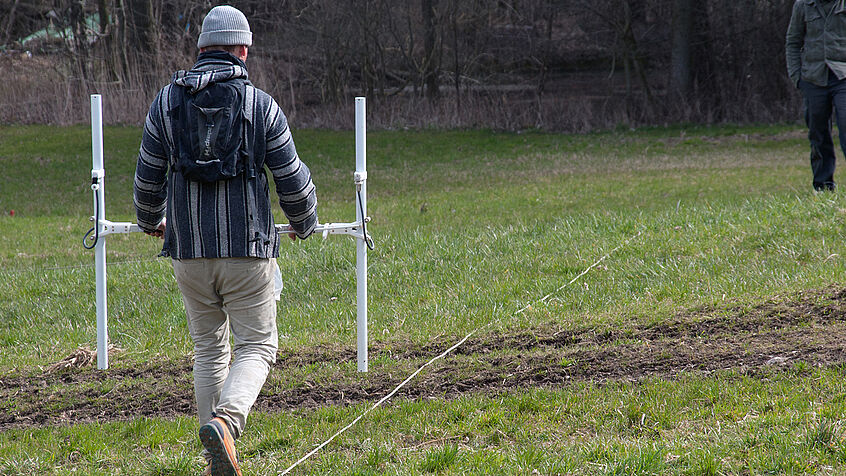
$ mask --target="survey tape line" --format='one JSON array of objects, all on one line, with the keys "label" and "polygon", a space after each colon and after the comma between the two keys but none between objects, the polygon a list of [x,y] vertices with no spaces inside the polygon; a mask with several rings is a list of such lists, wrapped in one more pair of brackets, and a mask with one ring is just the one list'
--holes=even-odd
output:
[{"label": "survey tape line", "polygon": [[353,426],[371,412],[393,396],[403,387],[427,367],[436,361],[444,357],[461,345],[480,329],[480,328],[470,333],[454,345],[426,363],[418,369],[397,386],[389,393],[383,397],[351,422],[304,456],[281,473],[280,476],[284,476],[303,462],[318,452],[330,443],[336,438]]},{"label": "survey tape line", "polygon": [[[339,430],[329,438],[309,452],[279,474],[279,476],[284,476],[332,442],[336,438],[352,427],[370,413],[392,397],[426,368],[438,360],[443,358],[462,345],[471,337],[478,332],[500,321],[501,318],[490,322],[472,331],[452,346],[424,364],[399,384],[391,391],[345,426]],[[549,297],[571,285],[616,252],[641,235],[642,231],[638,232],[604,255],[567,283],[540,299],[537,303],[545,302]],[[530,306],[530,304],[515,312],[512,316],[525,312]]]},{"label": "survey tape line", "polygon": [[[544,303],[552,296],[558,293],[578,280],[610,256],[633,240],[641,235],[642,231],[638,231],[638,233],[632,236],[612,250],[608,252],[571,280],[545,296],[535,303]],[[531,303],[530,303],[514,313],[514,315],[521,314],[531,307]]]}]

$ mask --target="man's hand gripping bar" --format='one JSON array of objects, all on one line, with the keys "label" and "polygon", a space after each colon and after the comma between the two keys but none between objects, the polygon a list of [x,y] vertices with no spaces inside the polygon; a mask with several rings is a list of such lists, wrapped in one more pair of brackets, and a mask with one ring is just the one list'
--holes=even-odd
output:
[{"label": "man's hand gripping bar", "polygon": [[[363,232],[363,228],[359,222],[353,223],[334,223],[316,224],[314,231],[315,234],[322,234],[324,239],[331,234],[345,234],[367,241],[371,241],[371,237]],[[277,233],[284,234],[296,233],[289,224],[277,224],[276,229]],[[371,217],[366,217],[364,222],[369,222]]]}]

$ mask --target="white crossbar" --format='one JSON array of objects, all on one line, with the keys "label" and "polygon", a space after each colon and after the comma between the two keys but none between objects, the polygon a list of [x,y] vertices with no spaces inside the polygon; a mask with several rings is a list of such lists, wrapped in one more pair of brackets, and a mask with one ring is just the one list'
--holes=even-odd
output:
[{"label": "white crossbar", "polygon": [[[341,235],[343,234],[350,235],[356,238],[364,239],[364,234],[360,222],[352,223],[333,223],[317,224],[314,229],[313,233],[325,237],[336,234]],[[129,222],[113,222],[109,220],[103,219],[98,221],[99,227],[99,236],[101,237],[113,234],[122,234],[143,232],[137,224]],[[278,234],[286,234],[295,232],[289,224],[277,224],[275,227]],[[93,222],[97,221],[93,215],[88,220]]]},{"label": "white crossbar", "polygon": [[[357,318],[357,350],[358,372],[368,372],[367,339],[367,250],[372,241],[366,233],[366,223],[370,221],[366,213],[366,161],[365,98],[358,96],[355,100],[356,108],[356,168],[354,173],[356,221],[351,223],[327,223],[315,225],[314,233],[322,235],[324,239],[331,235],[350,235],[356,239],[357,247],[356,274]],[[102,100],[100,95],[91,95],[93,169],[91,175],[94,194],[94,207],[96,215],[89,218],[95,225],[96,236],[95,253],[97,332],[97,369],[108,369],[108,321],[107,314],[105,237],[114,234],[136,233],[142,231],[137,224],[129,222],[115,222],[105,219],[104,181],[105,175],[103,164]],[[275,225],[277,233],[292,233],[294,229],[288,224]]]}]

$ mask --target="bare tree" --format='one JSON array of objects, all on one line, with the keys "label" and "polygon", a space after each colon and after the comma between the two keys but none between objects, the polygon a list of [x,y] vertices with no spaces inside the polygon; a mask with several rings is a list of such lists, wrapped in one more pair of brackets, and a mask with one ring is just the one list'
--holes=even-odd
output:
[{"label": "bare tree", "polygon": [[423,50],[422,73],[426,96],[430,99],[436,99],[439,95],[439,59],[436,50],[437,34],[435,9],[437,4],[437,0],[421,0],[422,19],[424,33]]},{"label": "bare tree", "polygon": [[5,45],[11,40],[12,36],[12,27],[15,21],[15,15],[19,4],[19,0],[15,0],[7,16],[6,21],[6,25],[3,31],[3,36],[0,40],[0,45]]},{"label": "bare tree", "polygon": [[694,20],[693,15],[695,0],[673,0],[673,7],[671,59],[670,84],[670,91],[680,95],[687,95],[691,89],[693,73],[692,69],[693,33]]},{"label": "bare tree", "polygon": [[124,19],[129,23],[128,41],[123,47],[128,48],[127,56],[134,53],[140,55],[142,60],[157,56],[158,50],[158,41],[155,15],[152,0],[122,0],[127,13]]},{"label": "bare tree", "polygon": [[[251,50],[250,74],[275,92],[282,92],[302,115],[323,108],[332,112],[355,92],[402,106],[404,100],[415,107],[394,107],[389,114],[417,110],[419,98],[429,98],[436,109],[450,106],[473,124],[488,124],[507,116],[507,127],[554,127],[579,123],[578,127],[611,126],[622,120],[638,123],[673,120],[792,119],[799,100],[784,72],[783,37],[793,0],[425,0],[401,2],[390,0],[229,0],[248,15],[257,42]],[[217,2],[201,0],[0,0],[0,41],[12,50],[16,41],[50,26],[49,36],[26,44],[35,54],[54,55],[49,62],[63,82],[62,94],[84,94],[86,89],[111,85],[130,101],[151,96],[175,67],[184,67],[196,53],[196,40],[204,14]],[[578,120],[555,120],[556,111],[570,104],[585,118]],[[73,110],[68,99],[63,109]],[[454,95],[454,104],[443,100]]]},{"label": "bare tree", "polygon": [[640,93],[645,114],[649,114],[653,108],[654,99],[647,69],[644,58],[645,53],[641,50],[640,41],[636,32],[637,22],[645,21],[645,9],[646,5],[644,0],[607,0],[599,2],[583,0],[578,3],[582,11],[586,11],[600,20],[613,34],[613,41],[609,44],[612,55],[612,73],[616,70],[618,62],[622,65],[626,104],[630,116],[636,113],[638,101],[636,101],[636,88]]}]

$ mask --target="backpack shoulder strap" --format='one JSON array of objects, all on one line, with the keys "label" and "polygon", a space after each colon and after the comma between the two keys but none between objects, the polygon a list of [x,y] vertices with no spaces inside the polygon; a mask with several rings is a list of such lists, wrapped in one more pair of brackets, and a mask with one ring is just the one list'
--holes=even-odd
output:
[{"label": "backpack shoulder strap", "polygon": [[254,178],[256,173],[256,167],[254,154],[255,128],[255,122],[254,117],[256,113],[254,109],[256,88],[247,80],[239,81],[239,86],[243,101],[243,129],[242,152],[245,163],[245,168],[249,178]]},{"label": "backpack shoulder strap", "polygon": [[166,112],[168,125],[166,126],[170,136],[172,151],[170,160],[173,166],[183,145],[185,138],[184,122],[186,118],[189,96],[186,87],[172,83],[168,86],[170,89],[167,103]]}]

